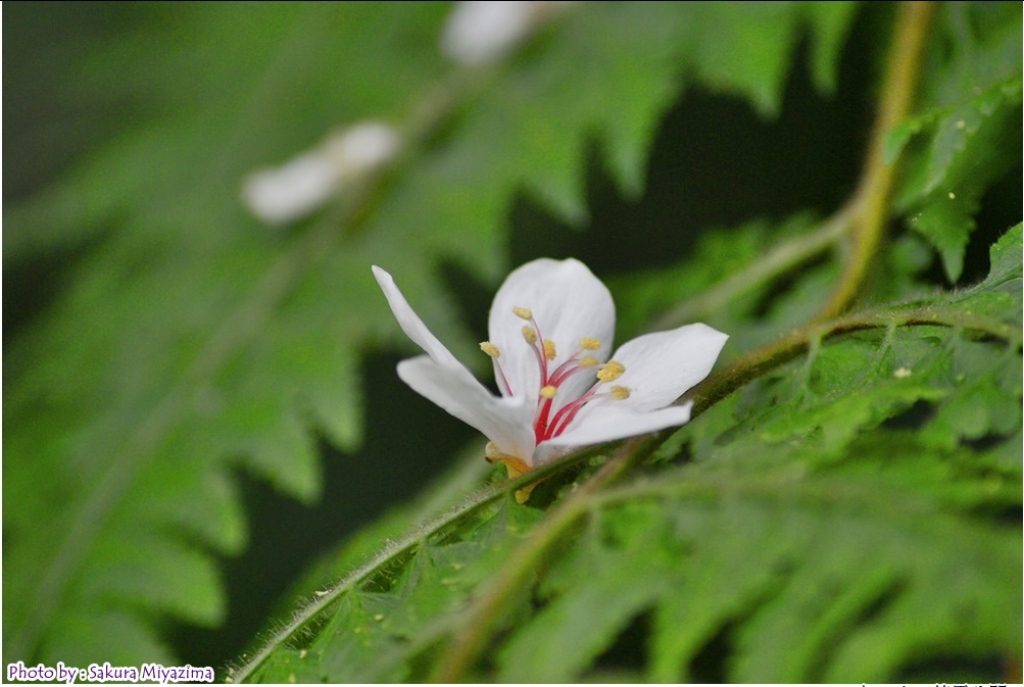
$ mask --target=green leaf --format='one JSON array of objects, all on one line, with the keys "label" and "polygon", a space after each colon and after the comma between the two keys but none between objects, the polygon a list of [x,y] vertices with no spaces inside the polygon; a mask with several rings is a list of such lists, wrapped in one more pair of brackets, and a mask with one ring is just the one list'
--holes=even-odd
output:
[{"label": "green leaf", "polygon": [[[698,81],[712,89],[741,94],[749,98],[762,115],[777,115],[783,85],[789,69],[790,53],[799,38],[801,24],[807,22],[813,34],[812,74],[816,85],[823,90],[832,90],[835,79],[835,58],[856,7],[855,3],[744,3],[690,5],[684,20],[688,55]],[[758,54],[758,59],[750,59],[750,53]]]},{"label": "green leaf", "polygon": [[1001,3],[990,6],[960,5],[940,5],[936,35],[932,37],[923,86],[924,95],[917,114],[892,131],[887,142],[887,158],[890,162],[906,147],[905,169],[895,204],[914,229],[922,234],[940,253],[947,277],[955,283],[962,271],[964,254],[985,190],[1019,159],[1014,141],[1020,141],[1021,83],[1021,14],[1019,6]]},{"label": "green leaf", "polygon": [[[644,612],[660,598],[672,593],[672,568],[677,562],[665,545],[664,534],[658,527],[639,527],[628,537],[619,537],[611,548],[602,533],[590,532],[568,555],[561,559],[549,574],[551,581],[540,591],[549,603],[532,621],[513,635],[497,656],[500,668],[496,679],[501,682],[557,682],[570,681],[585,670],[591,663],[634,618]],[[616,521],[614,525],[621,527],[624,523]]]}]

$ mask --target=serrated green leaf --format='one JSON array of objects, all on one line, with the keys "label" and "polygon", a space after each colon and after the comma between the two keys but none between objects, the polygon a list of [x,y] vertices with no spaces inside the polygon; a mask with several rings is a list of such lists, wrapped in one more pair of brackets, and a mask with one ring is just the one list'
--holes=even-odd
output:
[{"label": "serrated green leaf", "polygon": [[964,254],[985,190],[1011,166],[1020,162],[1013,140],[1019,141],[1021,97],[1021,9],[1006,2],[989,5],[940,5],[923,78],[923,96],[917,113],[890,133],[886,143],[886,156],[891,162],[901,150],[906,149],[903,177],[897,193],[896,206],[915,228],[940,252],[947,277],[955,283],[962,271]]},{"label": "serrated green leaf", "polygon": [[[548,575],[562,579],[555,590],[543,594],[553,598],[527,627],[513,635],[497,656],[499,667],[496,679],[501,682],[566,682],[580,674],[629,622],[633,617],[642,613],[658,598],[671,592],[671,578],[667,573],[676,561],[666,553],[660,530],[633,532],[636,538],[620,538],[615,547],[608,547],[596,532],[557,563],[562,570],[553,570]],[[591,580],[590,584],[581,584],[580,573],[583,569]],[[630,584],[623,586],[622,580],[630,580]]]},{"label": "serrated green leaf", "polygon": [[911,216],[911,225],[929,239],[942,254],[947,275],[955,282],[962,270],[962,261],[969,234],[975,227],[974,217],[979,210],[981,195],[988,184],[1000,175],[1013,160],[1004,155],[1006,130],[1020,110],[1021,81],[1019,77],[1005,84],[998,85],[967,105],[956,108],[937,117],[931,129],[933,138],[921,195],[924,199],[923,207]]},{"label": "serrated green leaf", "polygon": [[990,249],[990,272],[984,282],[975,289],[968,291],[966,295],[969,299],[975,299],[977,295],[983,295],[987,292],[1008,295],[1013,303],[999,309],[998,315],[1010,321],[1019,323],[1024,313],[1021,312],[1022,299],[1021,278],[1021,255],[1024,244],[1022,240],[1022,224],[1017,224],[1006,232]]},{"label": "serrated green leaf", "polygon": [[[684,18],[686,35],[687,61],[692,65],[697,81],[715,90],[738,93],[750,98],[755,108],[763,115],[773,115],[778,112],[781,90],[789,68],[790,54],[800,36],[801,24],[808,23],[814,37],[812,71],[816,85],[824,90],[830,89],[834,82],[835,56],[849,25],[855,5],[851,3],[725,3],[690,5]],[[760,56],[755,60],[749,59],[750,51]]]}]

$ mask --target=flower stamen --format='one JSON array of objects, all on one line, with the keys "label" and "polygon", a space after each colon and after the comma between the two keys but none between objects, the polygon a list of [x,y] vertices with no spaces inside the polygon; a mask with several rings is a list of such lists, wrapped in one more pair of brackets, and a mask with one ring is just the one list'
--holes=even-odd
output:
[{"label": "flower stamen", "polygon": [[522,329],[523,337],[533,350],[538,362],[540,370],[540,383],[542,387],[549,383],[548,370],[548,361],[555,358],[555,346],[553,342],[544,339],[539,326],[534,318],[531,310],[527,308],[516,307],[512,309],[516,316],[529,321],[530,325],[524,325]]},{"label": "flower stamen", "polygon": [[616,361],[609,361],[603,365],[597,374],[597,378],[602,382],[609,382],[618,379],[625,371],[625,367]]},{"label": "flower stamen", "polygon": [[583,349],[576,352],[567,360],[560,365],[552,374],[549,381],[554,385],[558,386],[573,374],[583,368],[589,368],[597,366],[600,362],[593,356],[588,356],[579,357],[583,353]]},{"label": "flower stamen", "polygon": [[481,350],[491,358],[492,358],[498,382],[504,396],[512,397],[513,395],[511,388],[498,361],[500,357],[500,349],[494,344],[489,341],[484,341],[479,344]]},{"label": "flower stamen", "polygon": [[530,309],[519,307],[513,307],[512,311],[515,315],[521,319],[526,320],[532,320],[533,316],[532,312]]},{"label": "flower stamen", "polygon": [[612,399],[617,400],[624,400],[630,398],[630,390],[626,387],[616,385],[611,387],[609,394]]},{"label": "flower stamen", "polygon": [[[533,427],[537,443],[556,437],[566,430],[582,407],[589,402],[598,398],[621,400],[629,398],[630,390],[623,386],[614,386],[598,393],[598,388],[621,377],[626,368],[619,362],[611,361],[602,364],[598,357],[589,353],[601,349],[601,340],[585,337],[578,340],[580,348],[549,373],[548,363],[557,359],[556,342],[544,338],[540,327],[529,308],[513,307],[512,311],[515,316],[528,322],[520,329],[524,340],[530,347],[536,358],[540,374],[537,411],[534,420]],[[560,386],[580,370],[597,368],[595,381],[587,391],[574,400],[570,400],[560,407],[555,406],[555,397]],[[491,350],[497,351],[496,347],[481,344],[481,348],[490,355]]]}]

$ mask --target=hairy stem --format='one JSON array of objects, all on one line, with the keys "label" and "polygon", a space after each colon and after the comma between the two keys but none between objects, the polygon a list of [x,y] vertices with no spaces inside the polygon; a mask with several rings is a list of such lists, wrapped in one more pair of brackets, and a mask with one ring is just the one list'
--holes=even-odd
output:
[{"label": "hairy stem", "polygon": [[901,5],[894,37],[890,50],[886,74],[863,173],[854,200],[855,214],[850,237],[850,251],[844,271],[830,299],[814,319],[819,322],[833,318],[848,309],[863,287],[881,243],[888,214],[888,203],[894,182],[897,162],[886,164],[884,157],[884,143],[889,132],[909,114],[919,74],[926,35],[934,9],[933,2],[906,2]]},{"label": "hairy stem", "polygon": [[688,393],[686,397],[694,399],[693,417],[766,372],[795,358],[804,352],[812,343],[846,332],[883,327],[932,325],[952,327],[975,332],[1003,340],[1016,347],[1021,346],[1022,332],[1004,322],[993,318],[946,310],[932,306],[901,309],[879,308],[852,314],[826,322],[813,322],[745,355],[726,368],[712,375]]},{"label": "hairy stem", "polygon": [[272,652],[288,642],[308,624],[340,598],[344,593],[371,579],[390,564],[419,546],[423,541],[455,526],[465,518],[475,514],[479,509],[504,497],[508,494],[603,453],[607,447],[599,446],[574,453],[561,459],[539,467],[513,480],[490,485],[473,494],[457,505],[428,520],[388,546],[364,564],[352,571],[331,587],[318,593],[308,604],[295,613],[291,621],[279,630],[245,663],[232,670],[229,677],[232,682],[244,682],[252,678]]},{"label": "hairy stem", "polygon": [[661,441],[649,437],[633,439],[626,444],[590,479],[568,497],[545,518],[532,533],[528,541],[516,550],[498,576],[477,596],[465,615],[466,619],[451,639],[435,670],[431,681],[449,683],[461,680],[485,647],[507,602],[537,568],[547,552],[585,516],[589,509],[588,497],[601,488],[613,482],[654,450]]}]

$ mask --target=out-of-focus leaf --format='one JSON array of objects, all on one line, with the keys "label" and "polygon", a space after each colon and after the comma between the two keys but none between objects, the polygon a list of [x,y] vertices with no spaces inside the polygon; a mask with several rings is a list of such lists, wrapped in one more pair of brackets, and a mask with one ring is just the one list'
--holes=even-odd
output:
[{"label": "out-of-focus leaf", "polygon": [[[299,498],[312,500],[321,488],[310,426],[317,425],[342,447],[359,440],[358,348],[375,330],[369,254],[337,249],[337,232],[326,226],[275,237],[245,217],[237,200],[239,179],[251,166],[291,155],[343,121],[403,111],[417,90],[444,71],[433,45],[444,7],[269,5],[241,13],[228,6],[191,5],[168,12],[156,5],[152,24],[141,23],[137,33],[90,57],[82,89],[108,89],[112,103],[128,99],[148,107],[143,120],[70,172],[66,179],[6,217],[5,261],[93,233],[95,245],[78,264],[68,290],[5,351],[5,419],[10,429],[5,440],[5,654],[26,660],[91,662],[121,656],[123,664],[173,660],[152,629],[163,613],[206,626],[223,622],[224,598],[210,552],[240,552],[247,536],[231,466],[243,465]],[[367,75],[386,65],[390,78],[377,85]],[[349,294],[344,304],[328,294]]]}]

